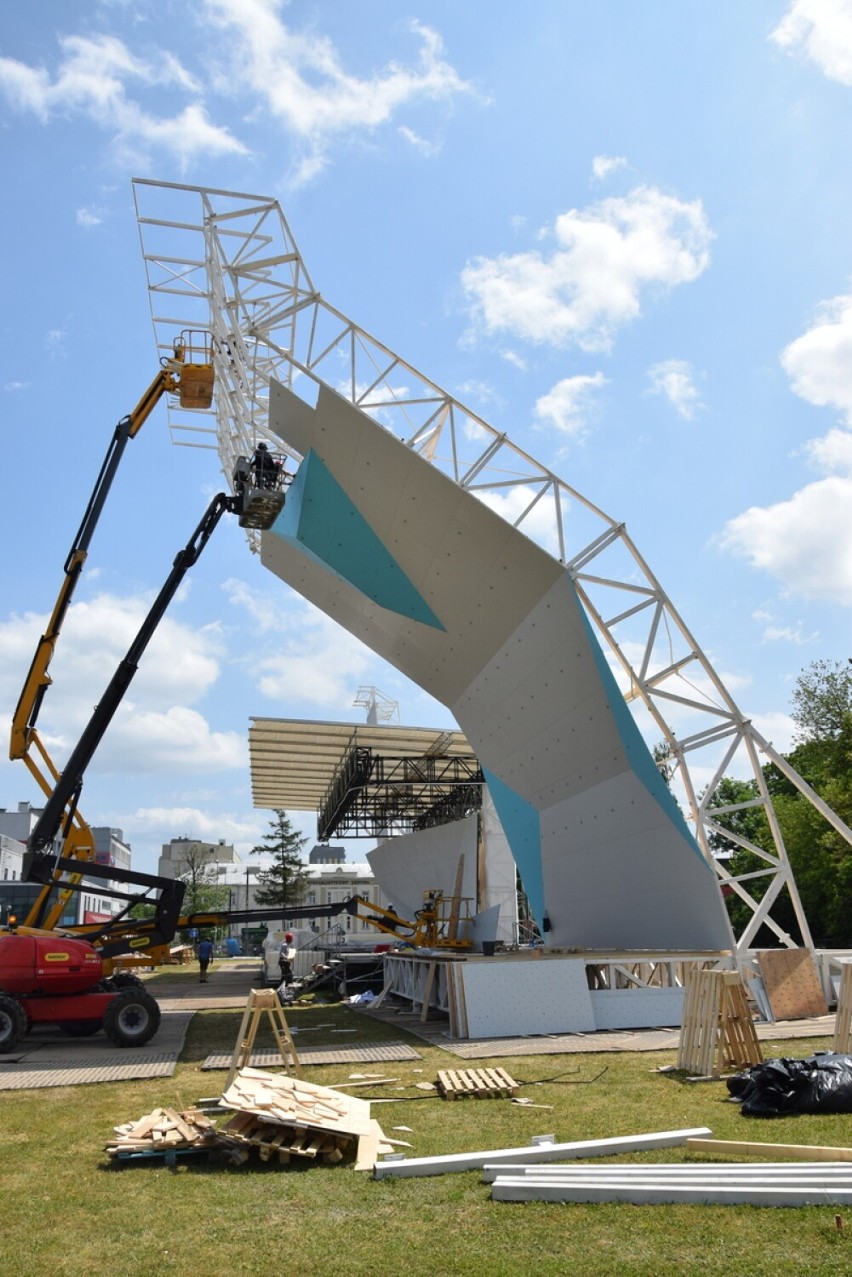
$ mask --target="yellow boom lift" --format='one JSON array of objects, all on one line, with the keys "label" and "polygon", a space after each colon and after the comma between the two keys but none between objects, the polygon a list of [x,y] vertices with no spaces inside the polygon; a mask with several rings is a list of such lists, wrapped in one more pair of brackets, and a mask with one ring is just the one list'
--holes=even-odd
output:
[{"label": "yellow boom lift", "polygon": [[[135,437],[164,394],[176,395],[182,408],[205,409],[212,405],[214,374],[212,338],[208,332],[185,330],[176,341],[171,356],[163,358],[160,369],[131,413],[117,423],[79,528],[65,563],[63,582],[45,633],[41,636],[13,718],[9,758],[23,761],[48,800],[53,795],[60,776],[48,753],[36,725],[43,698],[51,682],[49,669],[61,628],[88,554],[89,546],[128,442]],[[94,861],[95,851],[91,829],[75,805],[64,828],[64,857],[84,862]],[[44,886],[23,924],[51,930],[57,926],[71,892],[62,888],[50,899],[53,885]],[[65,878],[67,884],[79,883],[82,872]]]}]

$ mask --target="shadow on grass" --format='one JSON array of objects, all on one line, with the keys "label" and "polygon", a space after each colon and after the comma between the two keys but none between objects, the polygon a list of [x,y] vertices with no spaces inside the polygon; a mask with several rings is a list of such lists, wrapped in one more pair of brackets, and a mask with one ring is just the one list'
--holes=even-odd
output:
[{"label": "shadow on grass", "polygon": [[[417,1049],[425,1047],[423,1041],[400,1027],[387,1025],[353,1013],[344,1003],[285,1008],[285,1014],[297,1050],[340,1049],[392,1041],[409,1043]],[[245,1011],[238,1009],[198,1011],[191,1020],[180,1059],[182,1063],[198,1063],[212,1053],[234,1052]],[[261,1015],[254,1046],[256,1050],[276,1047],[268,1017]]]}]

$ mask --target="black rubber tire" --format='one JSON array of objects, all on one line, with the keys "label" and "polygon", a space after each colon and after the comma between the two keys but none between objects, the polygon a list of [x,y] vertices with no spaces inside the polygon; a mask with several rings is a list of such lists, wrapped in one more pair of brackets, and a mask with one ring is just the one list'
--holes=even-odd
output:
[{"label": "black rubber tire", "polygon": [[0,1054],[13,1052],[27,1031],[27,1018],[19,1002],[12,996],[0,993]]},{"label": "black rubber tire", "polygon": [[119,992],[106,1009],[103,1019],[104,1032],[113,1044],[123,1047],[136,1047],[144,1045],[153,1037],[159,1027],[161,1015],[159,1005],[143,988],[129,988]]},{"label": "black rubber tire", "polygon": [[128,988],[138,989],[143,987],[143,982],[139,977],[131,973],[125,972],[117,972],[103,982],[108,990],[114,989],[117,991]]},{"label": "black rubber tire", "polygon": [[102,1020],[87,1020],[59,1022],[58,1026],[61,1032],[66,1036],[77,1038],[92,1036],[102,1028]]}]

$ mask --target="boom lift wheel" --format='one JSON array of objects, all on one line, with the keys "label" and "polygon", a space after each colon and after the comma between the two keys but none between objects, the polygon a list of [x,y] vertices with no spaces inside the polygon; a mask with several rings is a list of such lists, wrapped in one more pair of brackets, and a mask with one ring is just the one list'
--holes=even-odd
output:
[{"label": "boom lift wheel", "polygon": [[6,994],[0,993],[0,1054],[7,1053],[13,1051],[20,1039],[24,1037],[27,1029],[27,1018],[22,1008],[16,999]]},{"label": "boom lift wheel", "polygon": [[156,1032],[159,1026],[161,1015],[159,1006],[153,997],[141,988],[129,988],[120,992],[108,1006],[104,1014],[103,1026],[106,1036],[117,1046],[143,1046]]}]

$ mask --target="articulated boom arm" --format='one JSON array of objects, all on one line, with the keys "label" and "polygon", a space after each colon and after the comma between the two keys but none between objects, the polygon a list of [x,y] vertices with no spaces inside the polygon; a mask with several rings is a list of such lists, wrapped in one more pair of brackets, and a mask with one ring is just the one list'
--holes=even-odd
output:
[{"label": "articulated boom arm", "polygon": [[[230,495],[220,493],[215,496],[186,546],[176,557],[171,571],[124,658],[118,667],[56,783],[30,836],[24,859],[23,880],[57,886],[57,873],[75,867],[75,858],[63,857],[58,863],[52,851],[53,843],[60,834],[66,841],[74,816],[86,769],[116,712],[137,670],[139,661],[187,572],[196,562],[223,514],[238,510],[238,501]],[[49,893],[43,893],[40,905],[27,919],[27,926],[44,926],[49,902]],[[98,876],[120,880],[119,873],[110,869]],[[125,881],[135,881],[131,871],[124,871],[132,875]],[[89,866],[87,873],[97,867]]]}]

